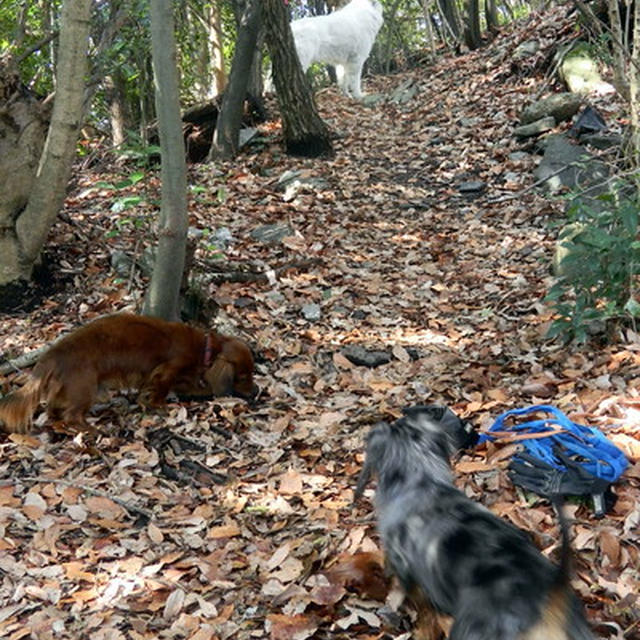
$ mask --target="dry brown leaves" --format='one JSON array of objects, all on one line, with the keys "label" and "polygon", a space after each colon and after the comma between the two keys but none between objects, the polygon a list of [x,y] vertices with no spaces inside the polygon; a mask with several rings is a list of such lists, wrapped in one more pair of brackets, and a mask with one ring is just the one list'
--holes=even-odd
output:
[{"label": "dry brown leaves", "polygon": [[[509,159],[517,144],[511,133],[522,105],[542,87],[541,69],[512,69],[508,51],[540,29],[547,46],[568,25],[556,15],[535,21],[479,52],[450,59],[409,74],[365,80],[366,89],[389,92],[411,76],[421,89],[417,97],[403,106],[386,102],[369,109],[324,90],[318,97],[322,115],[339,134],[333,161],[295,160],[282,156],[277,139],[227,165],[193,167],[191,225],[208,231],[227,226],[234,238],[224,252],[201,245],[196,257],[200,281],[217,308],[220,325],[250,339],[259,354],[260,404],[253,409],[229,400],[170,406],[165,413],[145,414],[136,405],[102,410],[95,419],[103,434],[94,444],[45,430],[5,439],[0,446],[0,636],[7,638],[185,638],[203,640],[408,637],[411,626],[396,589],[384,577],[370,502],[351,505],[368,425],[382,418],[393,419],[404,404],[442,401],[484,428],[504,409],[544,401],[559,406],[581,422],[601,426],[633,461],[617,488],[618,502],[604,520],[596,521],[584,504],[571,504],[576,567],[574,583],[599,634],[608,638],[637,637],[640,500],[640,337],[628,330],[612,345],[577,349],[544,341],[551,312],[544,306],[554,234],[548,223],[561,218],[562,206],[529,189],[513,199],[500,199],[530,185],[534,158]],[[111,177],[85,170],[50,241],[60,290],[31,313],[2,318],[1,350],[10,357],[45,344],[63,331],[100,314],[138,305],[147,280],[135,268],[127,278],[117,277],[109,264],[114,248],[139,257],[150,242],[158,185],[150,176],[125,192],[143,196],[145,203],[121,214],[110,207],[122,193],[96,184]],[[472,496],[533,535],[544,553],[556,552],[558,526],[545,502],[515,491],[503,471],[505,453],[486,447],[457,464],[459,483]],[[325,179],[328,188],[304,188],[286,203],[276,181],[287,168]],[[390,351],[391,361],[374,369],[353,365],[339,350],[352,343]],[[260,224],[287,222],[294,231],[284,243],[268,247],[251,239],[248,232]],[[207,274],[219,265],[268,274],[264,280],[207,285]],[[456,187],[469,179],[487,182],[486,192],[472,200]],[[306,321],[300,309],[311,302],[320,306],[320,320]],[[177,437],[153,438],[162,429]],[[615,120],[615,104],[606,115]]]}]

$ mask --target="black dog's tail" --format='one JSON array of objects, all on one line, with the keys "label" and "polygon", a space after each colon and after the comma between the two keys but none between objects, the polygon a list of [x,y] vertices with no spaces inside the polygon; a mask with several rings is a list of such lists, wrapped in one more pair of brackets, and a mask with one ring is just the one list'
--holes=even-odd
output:
[{"label": "black dog's tail", "polygon": [[572,552],[568,522],[563,510],[564,501],[561,496],[553,496],[550,499],[558,518],[561,537],[561,553],[556,580],[558,586],[566,587],[569,585],[572,568]]},{"label": "black dog's tail", "polygon": [[[555,584],[552,588],[550,600],[543,618],[547,618],[547,624],[554,628],[555,623],[560,621],[568,639],[572,640],[595,640],[585,620],[580,603],[573,593],[570,585],[573,566],[573,556],[570,538],[569,524],[563,510],[563,501],[561,496],[553,496],[551,501],[558,518],[561,537],[561,555],[556,575]],[[541,637],[549,637],[549,627]],[[533,633],[532,638],[538,638]]]}]

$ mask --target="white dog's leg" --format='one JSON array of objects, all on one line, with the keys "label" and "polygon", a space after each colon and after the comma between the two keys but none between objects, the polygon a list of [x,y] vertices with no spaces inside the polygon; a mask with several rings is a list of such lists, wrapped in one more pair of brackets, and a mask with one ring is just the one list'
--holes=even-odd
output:
[{"label": "white dog's leg", "polygon": [[335,65],[336,80],[339,88],[345,95],[348,94],[349,88],[347,82],[347,74],[344,65]]},{"label": "white dog's leg", "polygon": [[362,97],[361,84],[361,75],[364,64],[364,60],[354,62],[350,62],[345,66],[345,70],[347,91],[355,98],[359,99]]}]

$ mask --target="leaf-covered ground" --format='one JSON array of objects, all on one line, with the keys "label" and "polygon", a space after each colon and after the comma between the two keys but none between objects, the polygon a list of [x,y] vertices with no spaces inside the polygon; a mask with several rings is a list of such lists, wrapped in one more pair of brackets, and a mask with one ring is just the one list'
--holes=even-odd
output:
[{"label": "leaf-covered ground", "polygon": [[[410,637],[410,615],[383,574],[369,491],[352,507],[353,490],[363,459],[363,437],[378,419],[394,419],[405,404],[444,402],[483,429],[503,410],[542,402],[555,404],[583,423],[601,426],[627,453],[632,464],[615,488],[619,500],[605,518],[597,521],[586,503],[568,505],[576,554],[574,584],[600,637],[638,639],[640,484],[640,337],[633,330],[621,331],[613,344],[569,347],[544,340],[551,315],[544,303],[555,237],[564,206],[531,188],[535,155],[510,155],[520,147],[511,133],[523,104],[554,87],[546,76],[545,55],[571,25],[557,14],[535,19],[477,53],[455,57],[399,75],[365,79],[366,90],[389,94],[413,82],[418,93],[404,104],[386,100],[369,109],[326,89],[317,95],[321,113],[336,133],[336,157],[328,162],[291,159],[280,153],[275,122],[263,127],[263,143],[226,165],[192,167],[191,224],[200,234],[193,271],[221,330],[245,337],[257,351],[261,396],[255,408],[229,399],[170,405],[165,412],[144,414],[131,395],[98,410],[93,418],[102,435],[93,443],[49,430],[42,418],[32,435],[4,437],[0,442],[0,636],[7,638],[188,638],[192,640]],[[152,241],[159,194],[157,176],[151,172],[134,185],[117,184],[133,167],[117,170],[87,163],[78,172],[64,213],[53,230],[47,256],[53,267],[52,289],[37,308],[1,317],[0,348],[5,358],[18,356],[99,315],[121,309],[138,309],[147,281],[140,263]],[[541,551],[554,556],[558,547],[558,526],[547,503],[515,490],[506,475],[503,449],[483,446],[456,464],[458,482],[472,497],[532,534]],[[390,361],[375,368],[354,365],[342,352],[348,344],[387,352]],[[510,55],[516,45],[535,34],[544,44],[537,57],[516,66]],[[265,223],[290,226],[284,240],[268,246],[250,233]],[[284,191],[277,181],[287,169],[316,181]],[[610,97],[597,105],[615,128],[619,108]],[[476,180],[487,184],[483,192],[464,195],[458,185]],[[4,392],[18,379],[13,373],[4,376]],[[119,212],[125,197],[136,205]],[[118,251],[139,260],[130,265]]]}]

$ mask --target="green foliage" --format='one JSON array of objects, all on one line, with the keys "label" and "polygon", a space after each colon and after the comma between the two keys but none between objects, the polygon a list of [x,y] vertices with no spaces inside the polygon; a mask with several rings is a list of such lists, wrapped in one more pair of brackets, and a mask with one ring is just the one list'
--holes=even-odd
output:
[{"label": "green foliage", "polygon": [[46,96],[53,90],[53,82],[54,64],[57,57],[57,40],[51,36],[58,31],[61,1],[55,0],[44,7],[38,3],[28,3],[9,0],[9,2],[0,2],[0,52],[10,51],[15,58],[19,59],[26,55],[18,67],[22,82],[37,95]]},{"label": "green foliage", "polygon": [[600,196],[590,205],[587,200],[576,198],[568,213],[570,224],[559,234],[564,255],[558,267],[559,275],[545,298],[551,303],[557,316],[550,329],[549,336],[584,342],[588,339],[590,327],[596,322],[605,322],[616,319],[627,318],[634,322],[640,315],[640,303],[637,298],[640,272],[640,243],[638,236],[640,209],[637,197],[624,195],[625,191],[621,185],[616,194],[608,193]]}]

